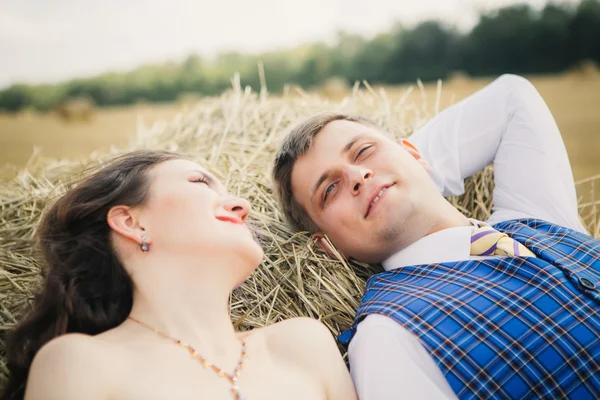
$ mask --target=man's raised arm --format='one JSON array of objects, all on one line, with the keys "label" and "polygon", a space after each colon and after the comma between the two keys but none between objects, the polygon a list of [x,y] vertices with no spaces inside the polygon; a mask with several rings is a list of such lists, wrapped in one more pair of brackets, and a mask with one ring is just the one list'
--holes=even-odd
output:
[{"label": "man's raised arm", "polygon": [[568,157],[558,128],[550,111],[538,92],[528,80],[514,75],[503,75],[488,86],[457,104],[445,110],[408,138],[419,149],[431,166],[430,175],[444,196],[457,195],[464,193],[463,180],[494,162],[495,189],[493,194],[494,210],[490,223],[519,218],[538,218],[581,231],[586,232],[578,217],[575,189]]}]

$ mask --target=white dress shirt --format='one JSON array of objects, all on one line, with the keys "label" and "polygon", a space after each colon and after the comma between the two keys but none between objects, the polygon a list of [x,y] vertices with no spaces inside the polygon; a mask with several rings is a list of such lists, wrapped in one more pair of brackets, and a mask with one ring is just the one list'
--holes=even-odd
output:
[{"label": "white dress shirt", "polygon": [[[459,103],[445,110],[419,130],[409,139],[420,151],[430,166],[429,175],[444,196],[461,195],[464,191],[464,179],[493,162],[495,185],[493,195],[494,209],[487,222],[492,225],[502,221],[520,218],[537,218],[587,233],[579,219],[573,178],[565,147],[553,117],[540,95],[526,79],[512,75],[504,75],[485,88]],[[349,346],[349,357],[352,376],[361,400],[413,399],[452,399],[456,397],[432,358],[416,336],[389,317],[374,314],[368,316],[358,325],[356,333]],[[483,258],[470,256],[470,241],[472,226],[445,229],[425,237],[386,259],[382,264],[386,271],[405,266]]]}]

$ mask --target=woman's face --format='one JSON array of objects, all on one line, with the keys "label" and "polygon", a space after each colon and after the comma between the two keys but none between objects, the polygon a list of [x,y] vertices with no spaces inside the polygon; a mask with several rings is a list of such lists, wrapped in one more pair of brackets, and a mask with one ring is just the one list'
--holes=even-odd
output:
[{"label": "woman's face", "polygon": [[149,177],[152,182],[147,202],[141,207],[140,222],[146,231],[151,242],[151,251],[180,255],[188,255],[200,261],[216,260],[224,256],[234,265],[246,265],[253,270],[259,265],[263,257],[263,250],[254,239],[245,222],[250,210],[250,203],[243,199],[230,196],[223,184],[209,172],[194,162],[186,160],[171,160],[159,164],[149,171]]}]

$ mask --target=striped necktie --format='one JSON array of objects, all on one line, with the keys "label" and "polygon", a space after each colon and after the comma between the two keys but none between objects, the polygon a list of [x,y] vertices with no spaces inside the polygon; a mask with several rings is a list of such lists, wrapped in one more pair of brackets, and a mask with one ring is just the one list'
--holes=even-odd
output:
[{"label": "striped necktie", "polygon": [[496,230],[491,227],[486,225],[478,228],[474,231],[471,237],[471,255],[476,256],[489,256],[494,255],[514,257],[536,257],[535,254],[526,247],[507,235]]}]

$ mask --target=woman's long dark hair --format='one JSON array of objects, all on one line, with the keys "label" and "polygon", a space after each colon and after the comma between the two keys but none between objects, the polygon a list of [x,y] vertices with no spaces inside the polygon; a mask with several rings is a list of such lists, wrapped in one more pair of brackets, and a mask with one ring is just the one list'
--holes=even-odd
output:
[{"label": "woman's long dark hair", "polygon": [[129,315],[132,305],[132,282],[111,246],[110,231],[106,219],[109,209],[117,205],[136,206],[145,202],[150,184],[147,174],[148,170],[158,163],[183,157],[173,153],[146,151],[128,153],[116,159],[83,181],[63,196],[50,208],[41,221],[39,229],[39,241],[45,264],[44,274],[45,280],[42,291],[37,295],[33,309],[27,317],[7,336],[6,345],[9,373],[9,380],[1,399],[23,399],[25,385],[33,358],[41,347],[55,337],[71,332],[98,334],[121,324]]}]

